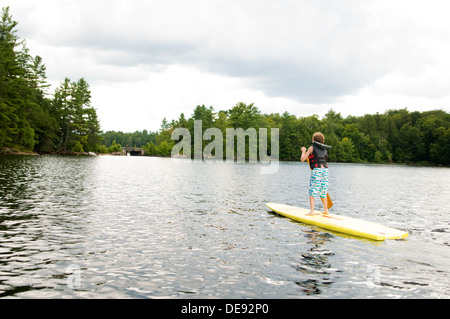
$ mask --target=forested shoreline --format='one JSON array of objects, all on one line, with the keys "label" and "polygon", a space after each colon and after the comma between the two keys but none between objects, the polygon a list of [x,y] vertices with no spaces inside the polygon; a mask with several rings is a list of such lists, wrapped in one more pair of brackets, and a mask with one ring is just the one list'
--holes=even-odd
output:
[{"label": "forested shoreline", "polygon": [[61,153],[97,151],[101,143],[100,132],[100,126],[96,111],[91,105],[91,92],[88,82],[82,78],[76,81],[72,81],[68,78],[64,79],[52,95],[48,91],[50,86],[47,82],[46,69],[43,59],[39,56],[32,56],[27,47],[25,41],[16,35],[18,22],[13,20],[8,7],[2,9],[0,20],[0,149],[11,149],[15,151],[29,152],[34,151],[38,152]]},{"label": "forested shoreline", "polygon": [[[164,119],[159,132],[137,131],[131,134],[118,131],[109,131],[102,134],[103,141],[105,148],[115,145],[143,147],[148,155],[159,156],[170,156],[171,150],[177,141],[171,141],[172,131],[176,128],[183,127],[188,129],[194,137],[194,120],[202,120],[202,131],[212,127],[219,128],[225,137],[226,128],[261,128],[279,128],[280,160],[291,161],[296,161],[300,159],[302,146],[309,146],[314,132],[321,131],[325,136],[325,143],[333,147],[329,152],[329,160],[335,162],[414,163],[427,164],[450,165],[450,114],[441,110],[421,112],[416,111],[411,112],[406,109],[389,110],[382,114],[367,114],[363,116],[349,116],[345,118],[331,109],[321,120],[317,115],[301,117],[288,113],[263,114],[254,104],[247,104],[240,102],[228,110],[215,112],[212,106],[199,105],[195,108],[191,117],[187,119],[184,114],[180,114],[179,118],[170,122]],[[211,142],[203,141],[204,145]]]},{"label": "forested shoreline", "polygon": [[[23,40],[16,35],[18,22],[14,21],[8,7],[2,9],[0,24],[0,151],[7,148],[19,151],[43,153],[76,153],[89,152],[104,153],[121,152],[121,146],[142,147],[149,156],[170,156],[172,148],[178,142],[171,139],[173,130],[177,128],[187,128],[194,137],[194,120],[201,120],[203,133],[207,128],[219,128],[225,137],[226,128],[256,128],[279,129],[280,160],[295,161],[300,160],[301,146],[310,146],[312,133],[319,131],[325,134],[325,143],[333,147],[329,152],[329,161],[339,162],[412,163],[438,165],[450,165],[450,114],[442,110],[419,112],[405,109],[389,110],[382,114],[371,114],[343,117],[332,109],[322,118],[317,115],[303,117],[288,113],[263,114],[257,106],[240,102],[226,110],[216,110],[211,106],[199,105],[194,108],[192,115],[187,119],[183,113],[170,122],[164,119],[157,133],[145,130],[132,133],[117,131],[102,132],[95,108],[91,104],[91,93],[89,83],[83,78],[75,81],[65,78],[53,93],[49,93],[44,60],[39,56],[32,56]],[[210,142],[203,141],[204,146]]]}]

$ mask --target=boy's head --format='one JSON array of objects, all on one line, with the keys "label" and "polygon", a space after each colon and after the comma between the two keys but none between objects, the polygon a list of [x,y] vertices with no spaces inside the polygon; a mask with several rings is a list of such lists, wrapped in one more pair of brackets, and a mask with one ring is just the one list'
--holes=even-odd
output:
[{"label": "boy's head", "polygon": [[312,140],[313,142],[315,141],[320,143],[324,143],[325,138],[323,134],[321,132],[317,132],[313,134]]}]

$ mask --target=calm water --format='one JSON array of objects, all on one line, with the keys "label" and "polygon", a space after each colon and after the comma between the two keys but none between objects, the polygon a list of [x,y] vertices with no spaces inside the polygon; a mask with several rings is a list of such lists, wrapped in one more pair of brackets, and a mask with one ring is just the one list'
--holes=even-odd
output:
[{"label": "calm water", "polygon": [[308,207],[307,190],[309,170],[305,163],[281,163],[277,175],[260,175],[260,164],[178,164],[169,159],[142,157],[60,157],[54,156],[14,157],[2,156],[0,160],[0,297],[31,298],[450,298],[450,169],[381,165],[331,164],[329,192],[334,202],[333,212],[377,222],[408,231],[411,236],[406,240],[376,242],[344,236],[301,224],[271,213],[265,206],[265,202],[277,202]]}]

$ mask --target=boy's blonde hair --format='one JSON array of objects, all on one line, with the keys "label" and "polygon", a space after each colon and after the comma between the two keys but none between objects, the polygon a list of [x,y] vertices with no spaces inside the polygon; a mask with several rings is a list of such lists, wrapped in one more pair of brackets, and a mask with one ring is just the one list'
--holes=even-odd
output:
[{"label": "boy's blonde hair", "polygon": [[315,141],[320,143],[324,143],[325,138],[323,134],[321,132],[317,132],[313,134],[312,140],[313,142]]}]

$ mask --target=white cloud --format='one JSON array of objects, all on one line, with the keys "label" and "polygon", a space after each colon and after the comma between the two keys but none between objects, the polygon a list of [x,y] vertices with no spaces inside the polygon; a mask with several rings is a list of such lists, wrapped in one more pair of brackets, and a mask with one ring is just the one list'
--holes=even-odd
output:
[{"label": "white cloud", "polygon": [[158,129],[162,118],[176,119],[182,111],[189,117],[197,104],[213,105],[216,110],[228,109],[239,101],[256,104],[264,113],[288,111],[302,117],[315,113],[322,115],[331,108],[338,112],[356,115],[399,107],[450,110],[450,65],[448,61],[450,24],[446,16],[449,6],[446,1],[365,1],[350,0],[337,2],[289,0],[282,1],[248,0],[244,1],[224,0],[132,0],[128,1],[118,0],[3,0],[2,6],[10,5],[13,18],[19,22],[20,35],[25,38],[32,53],[41,55],[46,63],[49,78],[52,83],[63,80],[66,76],[74,80],[83,77],[91,84],[94,105],[98,110],[103,128],[130,131],[137,129]]},{"label": "white cloud", "polygon": [[106,107],[98,111],[100,118],[104,118],[106,122],[114,123],[114,118],[121,118],[120,124],[116,122],[113,126],[104,128],[128,131],[131,123],[137,127],[158,129],[164,116],[170,121],[178,119],[180,114],[184,113],[186,117],[191,117],[195,105],[213,106],[216,111],[229,109],[239,101],[244,96],[249,99],[248,104],[257,100],[263,102],[268,99],[260,92],[246,89],[241,80],[219,75],[213,75],[202,72],[194,68],[180,65],[172,65],[159,72],[149,72],[147,77],[144,81],[125,83],[114,83],[103,81],[93,92],[93,104],[104,103]]}]

